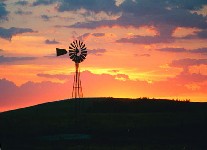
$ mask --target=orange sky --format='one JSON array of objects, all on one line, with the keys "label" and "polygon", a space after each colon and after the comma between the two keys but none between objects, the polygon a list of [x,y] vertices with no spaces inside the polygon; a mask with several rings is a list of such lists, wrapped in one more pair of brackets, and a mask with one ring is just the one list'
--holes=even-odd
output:
[{"label": "orange sky", "polygon": [[0,2],[0,95],[0,111],[33,105],[44,102],[70,98],[72,91],[72,85],[74,69],[74,63],[66,56],[56,57],[55,51],[56,47],[68,49],[69,44],[74,40],[78,39],[84,41],[87,47],[88,55],[85,61],[80,64],[82,85],[83,87],[84,97],[126,97],[135,98],[140,97],[180,99],[191,99],[191,101],[207,101],[207,16],[207,3],[203,1],[192,1],[187,4],[183,2],[172,1],[170,2],[166,0],[156,2],[152,0],[147,1],[143,0],[87,0],[67,1],[53,0],[49,1],[45,0],[8,0]]}]

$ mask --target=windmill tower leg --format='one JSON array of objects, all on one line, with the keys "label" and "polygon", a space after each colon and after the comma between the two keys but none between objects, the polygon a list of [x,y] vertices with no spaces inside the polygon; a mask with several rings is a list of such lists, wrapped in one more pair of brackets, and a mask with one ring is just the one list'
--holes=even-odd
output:
[{"label": "windmill tower leg", "polygon": [[74,99],[78,98],[82,98],[83,97],[82,90],[81,82],[80,77],[79,63],[75,63],[75,67],[76,69],[74,77],[73,89],[72,94],[72,98],[76,98]]}]

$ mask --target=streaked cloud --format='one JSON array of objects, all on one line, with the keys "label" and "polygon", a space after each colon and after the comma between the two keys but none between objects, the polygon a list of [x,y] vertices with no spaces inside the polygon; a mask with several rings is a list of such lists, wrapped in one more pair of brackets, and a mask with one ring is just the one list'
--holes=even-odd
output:
[{"label": "streaked cloud", "polygon": [[207,59],[195,59],[187,58],[185,59],[180,59],[172,61],[172,64],[171,62],[170,66],[177,67],[186,68],[187,67],[196,65],[196,66],[200,65],[204,64],[202,65],[207,65]]},{"label": "streaked cloud", "polygon": [[22,9],[18,9],[19,10],[15,11],[15,14],[22,15],[31,15],[32,13],[32,11],[23,11]]},{"label": "streaked cloud", "polygon": [[150,57],[152,55],[148,54],[134,54],[134,56],[139,57]]},{"label": "streaked cloud", "polygon": [[194,34],[188,35],[184,37],[180,38],[183,39],[207,39],[207,29],[199,31],[197,31],[194,32]]},{"label": "streaked cloud", "polygon": [[122,38],[116,41],[116,42],[121,43],[126,43],[141,44],[150,44],[165,43],[170,43],[174,42],[174,39],[169,37],[153,36],[143,36],[135,35],[135,36],[128,38]]},{"label": "streaked cloud", "polygon": [[105,33],[93,33],[92,35],[96,37],[100,37],[105,36]]},{"label": "streaked cloud", "polygon": [[27,61],[34,60],[37,58],[35,57],[6,57],[2,55],[0,57],[0,64],[11,63],[18,62]]},{"label": "streaked cloud", "polygon": [[29,2],[25,0],[20,0],[14,3],[17,5],[25,6],[29,4]]},{"label": "streaked cloud", "polygon": [[54,39],[52,40],[46,39],[45,42],[45,44],[59,44],[61,42],[59,42]]},{"label": "streaked cloud", "polygon": [[57,74],[48,74],[40,73],[38,74],[37,75],[37,76],[47,78],[53,78],[61,80],[65,80],[69,79],[69,75]]},{"label": "streaked cloud", "polygon": [[88,54],[90,54],[98,56],[104,55],[102,54],[106,52],[106,49],[91,49],[93,50],[88,50]]},{"label": "streaked cloud", "polygon": [[45,21],[49,21],[51,17],[50,17],[47,15],[41,15],[41,18]]},{"label": "streaked cloud", "polygon": [[105,35],[105,33],[84,33],[84,34],[76,38],[80,40],[85,40],[89,38],[90,36],[93,37],[104,37]]},{"label": "streaked cloud", "polygon": [[34,29],[26,28],[20,28],[12,27],[8,29],[0,27],[0,37],[7,40],[11,40],[13,36],[20,34],[27,33],[33,33],[37,31],[32,30]]},{"label": "streaked cloud", "polygon": [[189,50],[184,48],[172,48],[169,47],[165,48],[157,49],[158,51],[165,52],[180,53],[188,53],[203,54],[207,54],[207,47],[200,48],[196,49]]}]

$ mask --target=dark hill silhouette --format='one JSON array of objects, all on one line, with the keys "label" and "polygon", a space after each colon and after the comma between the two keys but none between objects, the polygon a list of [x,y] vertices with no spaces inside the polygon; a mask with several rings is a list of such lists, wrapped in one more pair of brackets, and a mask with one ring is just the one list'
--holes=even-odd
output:
[{"label": "dark hill silhouette", "polygon": [[178,101],[159,99],[151,99],[145,98],[133,99],[111,98],[83,98],[85,99],[71,100],[65,100],[47,103],[21,109],[0,113],[0,142],[2,146],[2,150],[7,149],[72,149],[95,149],[139,149],[184,149],[206,149],[207,121],[207,103],[194,103],[187,101]]}]

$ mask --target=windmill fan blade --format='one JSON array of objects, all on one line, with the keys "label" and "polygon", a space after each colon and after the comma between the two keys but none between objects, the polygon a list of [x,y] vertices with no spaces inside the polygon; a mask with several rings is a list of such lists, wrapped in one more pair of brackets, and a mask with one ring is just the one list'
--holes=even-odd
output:
[{"label": "windmill fan blade", "polygon": [[80,55],[81,59],[84,60],[85,58],[85,56],[84,55]]},{"label": "windmill fan blade", "polygon": [[86,50],[86,46],[85,48],[81,49],[81,51],[82,51]]},{"label": "windmill fan blade", "polygon": [[84,43],[81,47],[82,50],[85,46],[85,45]]},{"label": "windmill fan blade", "polygon": [[74,48],[69,46],[70,51],[71,50],[76,49]]},{"label": "windmill fan blade", "polygon": [[87,51],[82,51],[81,54],[87,54]]},{"label": "windmill fan blade", "polygon": [[76,62],[77,60],[77,56],[75,54],[74,57],[71,59]]},{"label": "windmill fan blade", "polygon": [[79,39],[79,46],[81,46],[81,41]]},{"label": "windmill fan blade", "polygon": [[73,44],[74,47],[77,48],[77,46],[74,40],[73,43],[70,44]]},{"label": "windmill fan blade", "polygon": [[75,55],[76,54],[70,53],[69,52],[69,56]]},{"label": "windmill fan blade", "polygon": [[74,54],[70,56],[70,59],[74,59],[76,55]]},{"label": "windmill fan blade", "polygon": [[83,43],[84,42],[81,42],[80,47],[82,47]]},{"label": "windmill fan blade", "polygon": [[86,54],[81,54],[85,57],[88,55]]},{"label": "windmill fan blade", "polygon": [[85,59],[85,57],[82,53],[80,56],[81,57],[84,59]]},{"label": "windmill fan blade", "polygon": [[56,52],[57,56],[60,56],[68,53],[67,52],[65,49],[62,49],[56,48]]},{"label": "windmill fan blade", "polygon": [[80,60],[81,63],[84,59],[83,60],[81,57],[79,58]]},{"label": "windmill fan blade", "polygon": [[78,44],[77,39],[75,42],[77,47],[78,47]]},{"label": "windmill fan blade", "polygon": [[71,45],[73,48],[74,50],[76,48],[75,44],[71,43]]},{"label": "windmill fan blade", "polygon": [[75,50],[69,50],[69,53],[75,53]]}]

